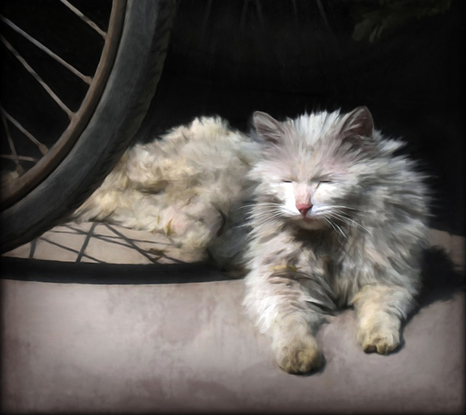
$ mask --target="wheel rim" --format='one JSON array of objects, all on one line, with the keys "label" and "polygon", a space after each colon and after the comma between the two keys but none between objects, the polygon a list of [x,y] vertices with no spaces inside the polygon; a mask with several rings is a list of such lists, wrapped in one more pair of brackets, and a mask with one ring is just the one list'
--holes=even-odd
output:
[{"label": "wheel rim", "polygon": [[[2,209],[7,208],[23,198],[52,172],[70,151],[89,121],[102,94],[113,65],[118,48],[123,26],[126,6],[126,0],[113,0],[111,4],[111,10],[109,14],[107,31],[103,30],[82,12],[78,7],[66,0],[60,0],[61,4],[78,19],[83,22],[105,40],[96,69],[92,76],[86,75],[81,72],[56,53],[30,35],[6,16],[1,17],[2,25],[8,27],[10,33],[14,32],[23,39],[27,40],[33,48],[38,48],[75,76],[82,83],[88,85],[87,90],[77,109],[73,111],[62,101],[57,93],[42,78],[28,62],[27,57],[22,56],[5,36],[1,36],[2,44],[8,53],[20,63],[23,71],[33,78],[55,103],[55,110],[64,112],[68,118],[68,123],[63,130],[59,132],[59,138],[50,146],[46,145],[18,121],[16,114],[11,114],[7,107],[9,103],[2,100],[1,114],[4,137],[2,139],[6,145],[1,146],[8,151],[1,153],[2,163],[7,159],[14,166],[15,170],[2,173],[2,181],[0,205]],[[41,154],[40,158],[19,154],[15,145],[13,134],[14,130],[34,144]],[[35,163],[27,169],[23,165]],[[80,34],[71,33],[72,37]]]}]

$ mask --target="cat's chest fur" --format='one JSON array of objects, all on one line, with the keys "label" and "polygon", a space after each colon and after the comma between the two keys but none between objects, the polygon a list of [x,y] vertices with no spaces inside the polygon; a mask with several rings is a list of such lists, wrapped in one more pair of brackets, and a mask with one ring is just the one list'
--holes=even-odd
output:
[{"label": "cat's chest fur", "polygon": [[274,275],[280,275],[283,280],[296,278],[300,280],[301,284],[312,291],[321,290],[326,292],[328,309],[345,305],[350,301],[354,291],[363,283],[360,270],[364,261],[363,257],[364,237],[361,233],[349,230],[345,239],[328,228],[317,230],[307,230],[289,224],[278,228],[261,229],[260,236],[256,234],[250,246],[254,256],[250,255],[251,267],[266,267]]}]

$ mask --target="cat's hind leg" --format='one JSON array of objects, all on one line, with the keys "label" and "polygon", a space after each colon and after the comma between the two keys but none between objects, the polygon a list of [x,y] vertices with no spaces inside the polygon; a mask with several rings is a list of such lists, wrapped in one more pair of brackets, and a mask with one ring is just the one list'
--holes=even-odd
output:
[{"label": "cat's hind leg", "polygon": [[375,352],[382,354],[387,354],[393,351],[399,346],[401,339],[401,324],[415,305],[415,301],[412,294],[405,288],[399,286],[375,285],[365,285],[357,294],[352,302],[357,313],[358,325],[357,338],[366,353]]}]

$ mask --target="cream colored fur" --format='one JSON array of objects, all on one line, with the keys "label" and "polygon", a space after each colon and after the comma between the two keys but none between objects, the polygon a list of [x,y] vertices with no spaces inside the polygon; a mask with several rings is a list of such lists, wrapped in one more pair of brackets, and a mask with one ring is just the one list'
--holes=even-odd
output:
[{"label": "cream colored fur", "polygon": [[256,145],[247,136],[229,128],[225,121],[218,118],[200,118],[195,120],[188,126],[182,126],[174,129],[160,139],[145,145],[138,144],[128,150],[104,182],[75,213],[74,217],[80,221],[105,221],[129,228],[164,233],[189,260],[202,260],[207,258],[207,246],[221,230],[224,225],[225,218],[234,202],[238,199],[245,176],[255,161]]}]

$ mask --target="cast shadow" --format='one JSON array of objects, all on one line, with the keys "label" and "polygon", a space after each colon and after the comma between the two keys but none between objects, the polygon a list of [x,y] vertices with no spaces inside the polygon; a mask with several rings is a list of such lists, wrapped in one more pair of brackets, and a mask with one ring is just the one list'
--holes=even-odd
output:
[{"label": "cast shadow", "polygon": [[[439,247],[430,247],[424,251],[421,272],[422,284],[421,291],[417,299],[418,306],[408,316],[407,320],[403,326],[402,330],[420,310],[436,302],[451,300],[454,295],[465,290],[465,281],[464,274],[459,271],[444,249]],[[403,335],[400,346],[397,351],[403,349],[404,345]]]},{"label": "cast shadow", "polygon": [[401,329],[400,345],[389,355],[397,354],[405,348],[404,330],[413,318],[416,315],[424,308],[432,304],[440,301],[442,302],[451,300],[457,293],[463,292],[466,288],[464,274],[458,271],[457,268],[448,255],[445,250],[439,247],[430,247],[423,253],[421,274],[422,280],[422,286],[421,291],[417,299],[417,306],[408,316]]},{"label": "cast shadow", "polygon": [[419,309],[423,308],[437,301],[446,301],[451,299],[456,293],[464,291],[465,287],[465,283],[464,274],[458,271],[456,266],[449,257],[445,250],[439,247],[431,247],[424,252],[422,268],[422,288],[418,300]]}]

